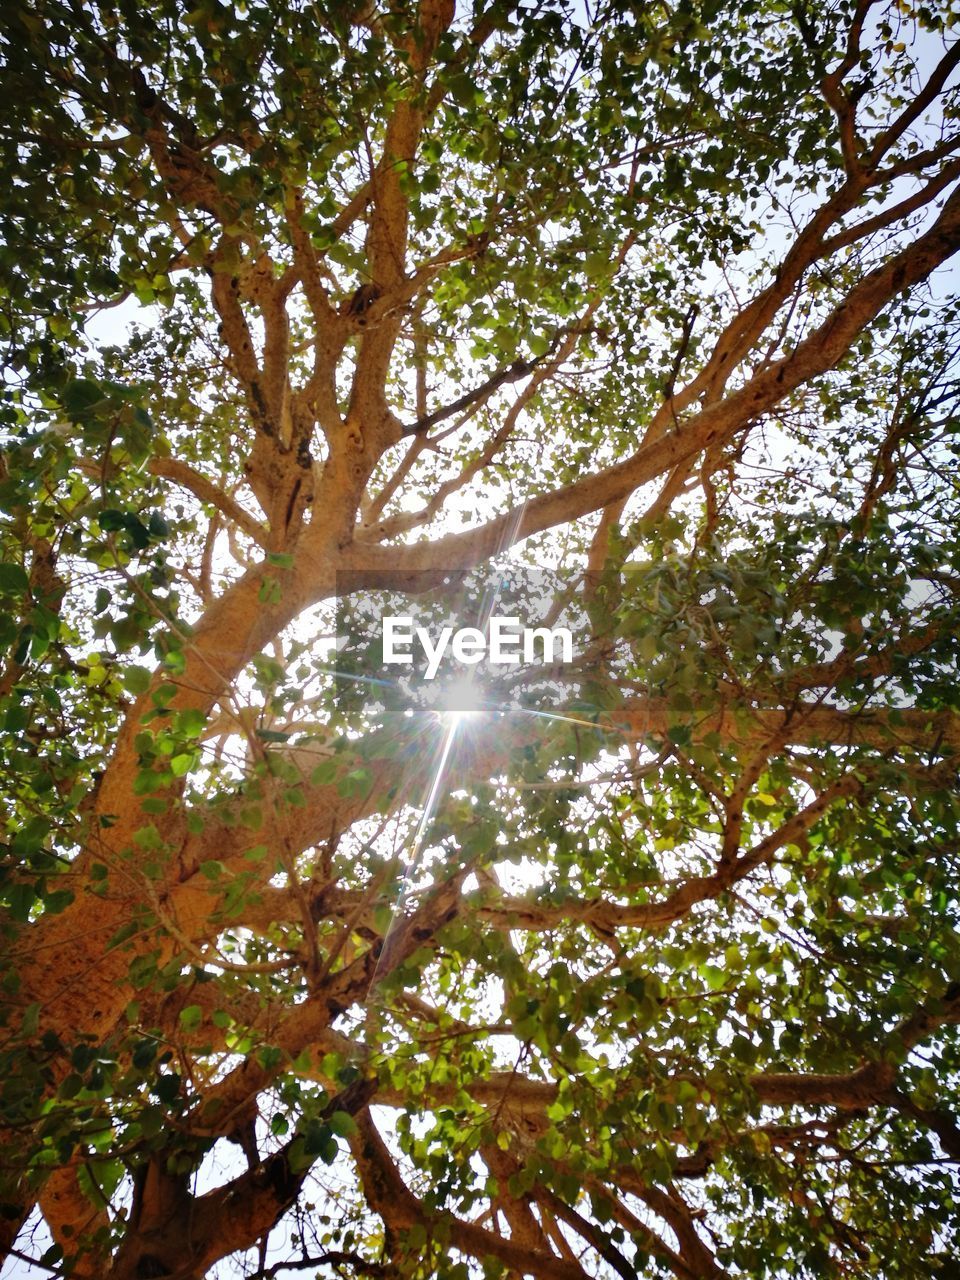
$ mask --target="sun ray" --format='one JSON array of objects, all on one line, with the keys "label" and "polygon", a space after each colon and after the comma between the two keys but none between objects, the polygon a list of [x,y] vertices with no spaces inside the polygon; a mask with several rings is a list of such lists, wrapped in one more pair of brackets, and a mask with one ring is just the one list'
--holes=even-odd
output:
[{"label": "sun ray", "polygon": [[437,760],[411,844],[410,852],[401,876],[399,890],[391,915],[390,921],[384,933],[379,955],[371,979],[370,992],[376,983],[382,958],[386,951],[388,942],[405,901],[408,889],[418,864],[426,831],[436,809],[442,783],[456,736],[463,716],[457,713],[448,713],[437,753]]}]

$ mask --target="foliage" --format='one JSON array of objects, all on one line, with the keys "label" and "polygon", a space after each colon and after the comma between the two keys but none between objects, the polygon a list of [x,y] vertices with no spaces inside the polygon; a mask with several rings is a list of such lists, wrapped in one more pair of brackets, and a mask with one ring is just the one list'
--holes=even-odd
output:
[{"label": "foliage", "polygon": [[[0,322],[6,362],[0,462],[0,746],[4,792],[0,1220],[6,1253],[79,1278],[240,1274],[456,1278],[948,1276],[959,1251],[960,1023],[957,364],[960,317],[948,266],[960,243],[956,5],[691,0],[676,4],[399,0],[393,3],[39,0],[4,6]],[[513,692],[471,719],[405,711],[393,696],[351,696],[331,672],[332,603],[504,563],[549,571],[587,619],[572,665],[520,675]]]}]

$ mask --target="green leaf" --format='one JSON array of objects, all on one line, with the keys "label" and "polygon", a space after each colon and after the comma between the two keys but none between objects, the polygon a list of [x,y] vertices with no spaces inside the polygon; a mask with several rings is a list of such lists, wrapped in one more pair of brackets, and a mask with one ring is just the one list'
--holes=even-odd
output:
[{"label": "green leaf", "polygon": [[139,696],[146,692],[151,682],[151,672],[144,667],[134,666],[126,669],[123,676],[125,688],[135,696]]},{"label": "green leaf", "polygon": [[343,1111],[334,1111],[328,1121],[332,1133],[338,1137],[347,1138],[354,1136],[359,1132],[356,1123],[352,1115]]},{"label": "green leaf", "polygon": [[194,1004],[184,1007],[180,1012],[179,1017],[179,1021],[184,1030],[189,1031],[195,1030],[200,1024],[203,1016],[201,1006]]},{"label": "green leaf", "polygon": [[25,592],[30,584],[26,573],[20,565],[11,563],[0,563],[0,594],[16,597]]},{"label": "green leaf", "polygon": [[180,1092],[181,1078],[176,1072],[160,1074],[154,1083],[153,1092],[162,1103],[171,1104],[176,1100]]}]

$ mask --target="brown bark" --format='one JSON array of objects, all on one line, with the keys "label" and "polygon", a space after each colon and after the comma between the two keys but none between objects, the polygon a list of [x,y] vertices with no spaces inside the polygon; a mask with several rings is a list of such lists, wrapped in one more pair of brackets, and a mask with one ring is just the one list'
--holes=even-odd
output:
[{"label": "brown bark", "polygon": [[[357,307],[333,308],[304,219],[303,192],[293,200],[288,221],[293,266],[282,271],[258,244],[236,278],[219,269],[236,238],[225,230],[207,265],[231,373],[244,395],[252,434],[247,475],[265,522],[181,461],[154,459],[151,474],[186,488],[258,545],[294,557],[290,571],[259,563],[212,602],[184,643],[186,666],[171,706],[211,714],[251,659],[308,605],[329,596],[341,569],[359,586],[395,573],[474,565],[512,541],[603,510],[595,551],[600,560],[623,503],[643,485],[670,475],[663,502],[673,497],[701,453],[719,462],[724,445],[804,385],[840,364],[856,338],[893,299],[924,280],[960,248],[960,193],[951,194],[933,225],[869,273],[795,350],[767,363],[729,394],[724,391],[811,265],[928,204],[960,173],[952,158],[909,199],[847,228],[841,223],[884,178],[879,165],[960,59],[956,46],[941,62],[923,91],[865,155],[842,80],[857,60],[848,58],[823,85],[839,124],[847,179],[786,253],[776,280],[733,318],[687,387],[672,386],[634,456],[471,530],[422,543],[383,544],[434,518],[446,499],[493,462],[538,389],[575,351],[591,307],[545,362],[523,366],[529,380],[486,448],[415,515],[389,517],[360,531],[357,524],[367,482],[403,432],[385,391],[404,311],[445,267],[473,253],[473,246],[451,245],[408,275],[409,209],[401,169],[414,163],[423,128],[438,100],[427,75],[437,43],[453,18],[452,0],[423,0],[416,34],[405,39],[413,75],[387,124],[382,157],[333,225],[338,234],[365,213],[368,292]],[[200,836],[188,834],[177,790],[164,817],[145,814],[134,786],[141,769],[137,744],[163,671],[129,713],[95,800],[87,846],[70,873],[79,891],[67,910],[23,931],[20,1003],[40,1006],[39,1032],[54,1031],[64,1044],[108,1043],[133,995],[127,950],[107,944],[146,898],[135,838],[143,826],[156,825],[164,850],[160,875],[150,887],[180,936],[153,923],[145,927],[163,962],[207,934],[218,893],[198,877],[198,866],[212,855],[229,867],[247,847],[244,832],[212,821]],[[257,1241],[295,1200],[302,1182],[281,1151],[219,1190],[197,1199],[158,1155],[140,1168],[129,1232],[109,1274],[113,1280],[151,1273],[201,1277],[217,1259]],[[728,745],[768,752],[787,743],[960,754],[960,724],[954,714],[872,707],[857,713],[803,701],[787,711],[759,700],[735,707],[733,697],[700,717],[693,738],[718,733]],[[578,923],[613,933],[620,927],[660,929],[728,890],[810,829],[835,802],[853,797],[864,783],[850,776],[827,788],[812,804],[745,853],[733,822],[724,858],[712,875],[690,877],[658,902],[630,906],[599,899],[559,904],[491,895],[477,910],[484,926],[535,929]],[[526,1202],[507,1205],[510,1239],[427,1208],[407,1187],[365,1108],[372,1085],[339,1102],[359,1114],[360,1134],[353,1147],[368,1202],[384,1219],[391,1247],[402,1252],[402,1233],[414,1225],[448,1234],[458,1249],[549,1280],[582,1280],[584,1269],[558,1252]],[[287,1061],[330,1038],[337,1015],[365,1001],[375,983],[461,912],[460,875],[440,886],[385,939],[370,931],[368,950],[316,978],[308,1001],[279,1017],[270,1037]],[[871,1062],[835,1075],[756,1074],[750,1083],[762,1105],[856,1109],[898,1105],[895,1066]],[[172,200],[184,210],[202,209],[224,229],[237,215],[220,194],[212,164],[183,140],[160,101],[148,110],[147,144]],[[400,763],[377,762],[369,794],[346,800],[332,787],[308,786],[292,842],[297,853],[374,811],[397,781]],[[205,1092],[190,1121],[198,1135],[215,1136],[276,1077],[252,1056]],[[519,1127],[536,1126],[557,1091],[552,1083],[511,1076],[473,1085],[474,1095]],[[41,1206],[56,1236],[75,1241],[96,1224],[68,1165],[48,1181]],[[681,1274],[720,1274],[678,1196],[645,1188],[640,1193],[678,1236]],[[302,283],[316,330],[313,372],[301,389],[290,386],[289,291]],[[643,694],[626,702],[607,729],[633,740],[665,737],[673,720],[666,700]],[[307,914],[355,926],[362,903],[326,884],[307,894]],[[515,368],[434,414],[418,414],[418,429],[479,405],[518,372]],[[266,890],[247,923],[265,928],[289,913],[293,895]],[[472,775],[486,778],[506,762],[521,733],[476,751]],[[840,661],[791,675],[796,689],[826,686],[858,667]],[[337,405],[336,368],[350,340],[358,342],[346,417]],[[546,1196],[543,1202],[603,1255],[603,1240],[572,1208]],[[952,1009],[920,1015],[901,1031],[902,1045],[955,1017]],[[910,1107],[954,1151],[957,1128],[948,1115]],[[89,893],[88,871],[99,860],[112,867],[107,896]],[[322,472],[311,463],[308,440],[319,424],[330,451]],[[875,676],[888,668],[882,655],[860,663],[861,674]],[[259,359],[252,336],[254,312],[263,321],[264,343]],[[510,1163],[491,1148],[489,1164],[500,1177]],[[481,42],[494,25],[488,14],[472,37]],[[280,603],[268,603],[263,588],[277,580]],[[13,1220],[0,1226],[8,1248],[15,1234]],[[89,1258],[75,1274],[96,1274]]]}]

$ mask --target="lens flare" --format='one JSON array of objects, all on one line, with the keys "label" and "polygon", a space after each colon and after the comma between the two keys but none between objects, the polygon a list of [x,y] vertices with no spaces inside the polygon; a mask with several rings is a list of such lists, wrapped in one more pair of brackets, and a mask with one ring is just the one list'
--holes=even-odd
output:
[{"label": "lens flare", "polygon": [[481,714],[483,707],[482,699],[475,683],[470,677],[464,677],[445,686],[438,701],[437,712],[446,724],[457,724],[461,721]]}]

